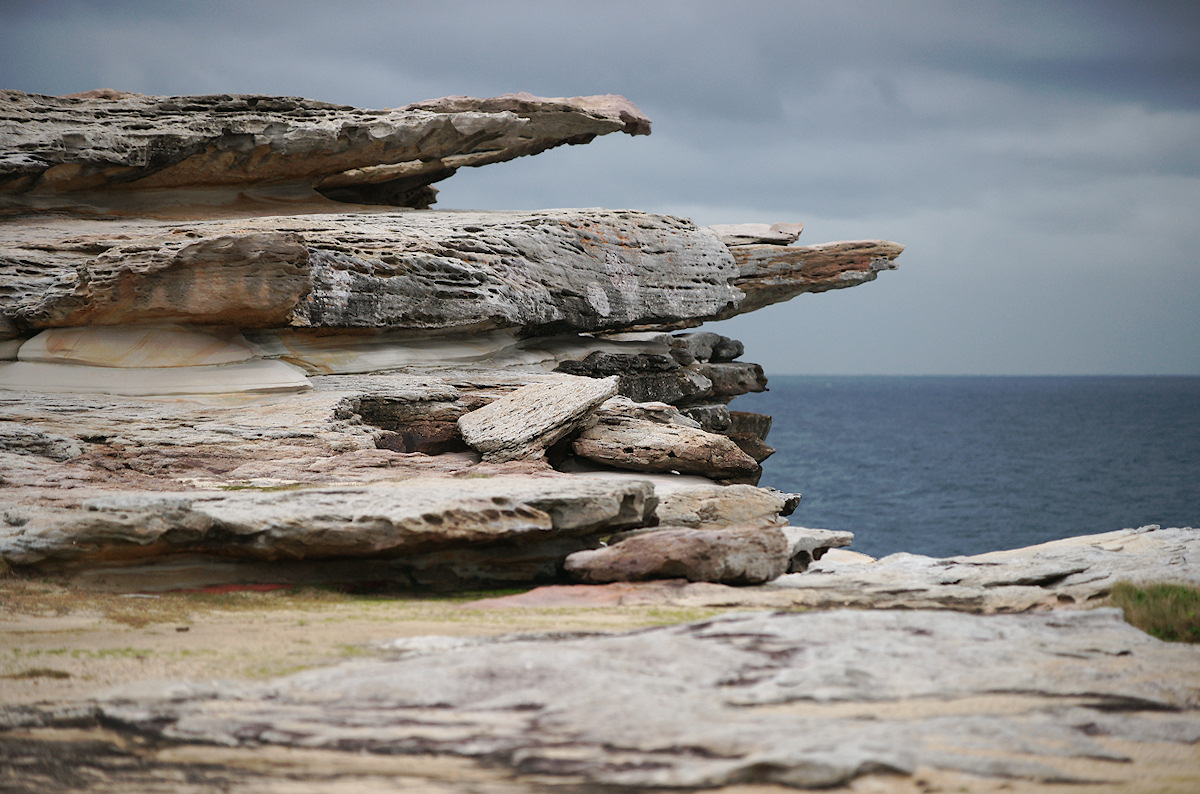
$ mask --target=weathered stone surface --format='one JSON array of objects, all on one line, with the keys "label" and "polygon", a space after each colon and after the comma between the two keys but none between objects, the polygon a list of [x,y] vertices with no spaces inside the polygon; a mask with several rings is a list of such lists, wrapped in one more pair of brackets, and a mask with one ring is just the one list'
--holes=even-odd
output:
[{"label": "weathered stone surface", "polygon": [[614,416],[601,419],[597,424],[583,431],[573,442],[572,449],[576,455],[603,464],[640,471],[662,472],[673,471],[703,475],[711,478],[756,483],[762,469],[727,437],[675,424],[663,424],[642,419]]},{"label": "weathered stone surface", "polygon": [[826,243],[810,246],[745,245],[729,248],[738,264],[737,286],[746,293],[746,298],[731,311],[722,314],[721,318],[749,312],[806,293],[815,293],[855,286],[876,279],[880,271],[896,268],[895,260],[904,249],[902,245],[887,241],[868,240]]},{"label": "weathered stone surface", "polygon": [[[365,475],[385,476],[406,459],[374,449],[379,438],[390,432],[403,432],[409,423],[420,421],[455,421],[464,409],[458,402],[461,393],[443,380],[430,376],[387,375],[313,377],[314,389],[305,393],[167,400],[137,399],[115,395],[88,395],[0,390],[0,421],[21,425],[30,432],[66,440],[83,450],[83,456],[52,467],[0,464],[0,475],[8,485],[29,488],[87,486],[179,490],[197,479],[209,482],[208,487],[300,483],[358,482]],[[382,453],[364,472],[357,462],[346,471],[325,465],[345,454],[370,451]],[[233,470],[254,465],[262,466],[253,479],[272,478],[250,483]],[[435,462],[425,461],[441,473]]]},{"label": "weathered stone surface", "polygon": [[743,362],[704,363],[698,362],[692,365],[696,371],[712,383],[712,397],[717,398],[730,398],[746,393],[767,391],[767,379],[761,365]]},{"label": "weathered stone surface", "polygon": [[[530,557],[540,541],[572,539],[644,525],[654,509],[653,488],[647,483],[592,480],[582,477],[453,479],[426,477],[397,482],[350,487],[149,493],[133,492],[66,494],[34,506],[10,492],[0,491],[0,557],[10,566],[33,566],[46,570],[192,554],[259,561],[288,561],[363,558],[400,561],[397,568],[469,564],[457,551],[506,543],[523,547],[516,553],[494,548],[497,565],[506,557]],[[454,573],[457,579],[486,582],[488,577],[467,571]],[[550,578],[566,551],[559,558],[541,562]],[[584,540],[568,543],[568,552],[585,546]],[[489,550],[473,556],[487,559]]]},{"label": "weathered stone surface", "polygon": [[241,334],[236,332],[155,324],[139,324],[130,326],[50,329],[42,332],[22,344],[17,358],[22,361],[126,368],[211,366],[245,362],[255,357],[255,351]]},{"label": "weathered stone surface", "polygon": [[[458,167],[500,162],[561,145],[584,143],[599,135],[622,130],[632,135],[649,134],[651,122],[627,100],[618,96],[544,98],[518,93],[489,99],[450,97],[391,110],[364,110],[298,98],[249,95],[158,97],[116,92],[54,97],[4,90],[0,97],[0,210],[72,208],[162,211],[165,190],[205,190],[261,187],[271,196],[315,190],[338,200],[418,207],[430,206],[436,192],[427,186],[453,174]],[[177,203],[216,203],[211,197],[173,197]]]},{"label": "weathered stone surface", "polygon": [[688,428],[698,429],[700,425],[674,406],[661,402],[637,402],[623,395],[619,395],[607,400],[596,409],[594,417],[598,423],[619,423],[627,419],[643,420],[660,424],[675,425]]},{"label": "weathered stone surface", "polygon": [[663,523],[695,527],[771,523],[787,523],[781,518],[792,514],[800,501],[800,495],[743,484],[720,485],[691,483],[672,486],[655,480],[659,503],[657,514]]},{"label": "weathered stone surface", "polygon": [[160,397],[178,395],[205,395],[254,394],[305,391],[311,387],[302,370],[284,362],[257,359],[239,363],[209,366],[123,368],[119,367],[74,365],[18,361],[0,364],[0,389],[23,393],[62,393]]},{"label": "weathered stone surface", "polygon": [[1113,584],[1123,579],[1138,582],[1177,581],[1200,584],[1200,530],[1143,528],[1061,540],[1022,549],[941,560],[909,554],[896,554],[867,565],[830,563],[808,573],[805,579],[789,577],[780,581],[780,587],[796,588],[794,603],[925,607],[936,606],[992,612],[1086,603],[1107,595]]},{"label": "weathered stone surface", "polygon": [[716,582],[733,585],[758,584],[772,580],[787,572],[790,558],[788,544],[781,530],[772,526],[705,530],[666,527],[627,537],[606,547],[576,552],[566,558],[564,569],[574,580],[587,583],[683,578],[693,581]]},{"label": "weathered stone surface", "polygon": [[565,377],[556,382],[529,385],[459,418],[458,427],[466,443],[483,454],[486,460],[499,461],[541,457],[549,446],[573,431],[603,402],[616,394],[617,378],[600,379]]},{"label": "weathered stone surface", "polygon": [[1025,548],[974,556],[939,559],[900,553],[869,562],[839,554],[816,563],[803,575],[786,575],[762,587],[737,590],[710,585],[647,593],[643,603],[660,603],[677,606],[737,606],[749,608],[825,608],[846,606],[880,608],[941,609],[988,613],[1088,606],[1108,595],[1114,583],[1124,580],[1136,582],[1178,582],[1200,585],[1200,528],[1160,528],[1153,526],[1061,540]]},{"label": "weathered stone surface", "polygon": [[582,459],[574,458],[563,464],[563,471],[586,474],[591,477],[644,480],[653,483],[658,503],[655,513],[661,524],[697,528],[715,528],[750,525],[787,525],[785,517],[791,515],[800,503],[801,494],[783,492],[776,489],[743,484],[717,484],[706,477],[684,474],[648,473],[602,469]]},{"label": "weathered stone surface", "polygon": [[72,439],[44,432],[20,423],[8,421],[0,421],[0,451],[23,455],[34,455],[49,458],[56,461],[65,461],[83,454],[81,444]]},{"label": "weathered stone surface", "polygon": [[763,524],[712,529],[696,529],[671,526],[620,533],[609,546],[576,552],[567,558],[564,567],[575,581],[597,583],[682,578],[695,582],[714,582],[732,585],[752,585],[771,581],[786,573],[804,571],[813,560],[821,557],[827,549],[849,545],[853,537],[851,533]]},{"label": "weathered stone surface", "polygon": [[267,228],[250,231],[231,227],[205,236],[154,224],[126,230],[119,222],[51,220],[8,221],[0,226],[0,311],[25,328],[131,324],[160,320],[250,328],[284,324],[312,288],[308,249],[299,235]]},{"label": "weathered stone surface", "polygon": [[730,435],[751,435],[762,441],[767,440],[772,424],[772,417],[768,415],[741,411],[729,411],[730,425],[728,431]]},{"label": "weathered stone surface", "polygon": [[673,335],[672,344],[686,350],[697,360],[703,362],[721,362],[732,361],[742,355],[744,351],[744,346],[740,341],[711,332],[691,332]]},{"label": "weathered stone surface", "polygon": [[[300,367],[310,374],[356,374],[425,367],[459,366],[494,360],[497,366],[503,366],[513,358],[522,363],[517,350],[519,343],[510,329],[459,336],[454,335],[431,338],[412,338],[409,334],[372,329],[332,330],[328,329],[285,328],[250,332],[247,336],[263,356],[281,359]],[[530,356],[528,363],[537,363],[538,359]]]},{"label": "weathered stone surface", "polygon": [[682,408],[681,413],[697,422],[701,428],[709,432],[722,433],[728,431],[731,425],[730,413],[726,404],[703,404]]},{"label": "weathered stone surface", "polygon": [[581,360],[566,360],[558,364],[556,371],[588,377],[619,376],[618,393],[637,402],[645,403],[652,402],[676,403],[712,394],[712,383],[695,370],[682,368],[677,357],[672,354],[675,348],[667,348],[659,352],[624,353],[605,351],[593,351]]},{"label": "weathered stone surface", "polygon": [[0,223],[0,313],[20,328],[122,324],[156,319],[247,328],[275,326],[390,329],[421,337],[514,328],[528,335],[612,329],[647,323],[695,323],[736,303],[743,295],[732,283],[735,267],[727,249],[713,235],[682,219],[625,211],[565,210],[536,212],[373,212],[265,217],[233,221],[73,220],[58,218],[20,218]]},{"label": "weathered stone surface", "polygon": [[708,227],[728,246],[755,244],[787,245],[796,241],[803,230],[803,223],[777,223],[773,224],[751,223],[741,224],[716,224]]},{"label": "weathered stone surface", "polygon": [[[137,686],[73,708],[27,707],[2,711],[5,727],[35,729],[43,742],[56,731],[101,723],[121,734],[168,741],[175,747],[217,745],[262,748],[273,745],[357,753],[476,757],[549,782],[635,787],[717,788],[739,784],[771,784],[810,788],[844,785],[868,774],[888,773],[893,784],[921,770],[950,770],[1002,781],[1109,781],[1121,786],[1166,780],[1153,762],[1130,763],[1130,743],[1148,742],[1184,750],[1200,738],[1200,648],[1160,643],[1123,623],[1115,610],[983,617],[946,612],[839,610],[807,613],[743,614],[613,636],[406,639],[390,644],[392,659],[356,661],[238,688],[182,683]],[[1170,768],[1168,778],[1196,774],[1195,762]]]},{"label": "weathered stone surface", "polygon": [[775,448],[763,442],[754,435],[738,434],[727,433],[731,440],[744,452],[760,464],[776,452]]}]

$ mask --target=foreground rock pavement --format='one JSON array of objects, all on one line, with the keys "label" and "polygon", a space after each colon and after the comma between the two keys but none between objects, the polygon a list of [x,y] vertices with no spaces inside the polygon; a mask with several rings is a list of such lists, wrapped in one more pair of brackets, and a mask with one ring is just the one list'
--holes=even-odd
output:
[{"label": "foreground rock pavement", "polygon": [[[907,776],[928,769],[1021,780],[1093,783],[1164,779],[1189,769],[1186,763],[1156,768],[1134,760],[1139,744],[1181,748],[1185,757],[1200,739],[1200,648],[1161,643],[1124,624],[1116,610],[978,617],[951,612],[834,611],[800,614],[746,614],[620,635],[583,637],[417,638],[390,643],[387,658],[342,664],[256,685],[142,684],[75,707],[12,707],[0,712],[8,743],[23,730],[26,755],[69,730],[102,724],[119,736],[139,736],[143,747],[288,747],[368,754],[466,757],[553,785],[583,782],[613,786],[710,788],[751,783],[820,788],[846,784],[863,775]],[[125,772],[111,764],[96,776],[119,782]]]}]

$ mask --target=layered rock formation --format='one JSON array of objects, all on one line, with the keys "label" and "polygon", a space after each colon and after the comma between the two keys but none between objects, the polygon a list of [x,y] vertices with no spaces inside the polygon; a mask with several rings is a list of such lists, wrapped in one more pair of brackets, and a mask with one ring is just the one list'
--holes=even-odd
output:
[{"label": "layered rock formation", "polygon": [[[706,229],[680,218],[627,211],[446,212],[385,210],[373,205],[429,206],[434,184],[462,166],[497,162],[611,132],[649,134],[649,121],[622,97],[442,99],[386,112],[261,96],[149,97],[104,91],[69,97],[0,94],[0,333],[0,421],[3,425],[0,554],[14,568],[68,574],[112,587],[184,565],[190,584],[261,579],[386,580],[404,586],[467,586],[566,579],[565,558],[629,529],[675,526],[659,557],[737,556],[724,538],[739,538],[765,555],[759,562],[689,567],[692,579],[767,581],[849,538],[779,529],[796,500],[761,488],[723,500],[720,488],[753,487],[767,454],[764,423],[735,422],[726,406],[736,395],[767,388],[761,366],[739,361],[742,344],[711,333],[671,333],[794,295],[858,283],[889,267],[901,247],[879,242],[795,248],[801,224]],[[544,506],[595,502],[595,521],[560,520]],[[680,479],[659,499],[652,480],[605,475],[616,469]]]},{"label": "layered rock formation", "polygon": [[251,204],[312,198],[319,193],[337,201],[425,208],[435,201],[436,191],[428,186],[452,175],[460,167],[500,162],[565,144],[586,143],[598,135],[621,131],[633,135],[650,134],[650,121],[622,96],[543,98],[519,93],[488,99],[453,97],[422,102],[393,110],[367,110],[292,97],[237,95],[158,97],[104,90],[64,97],[52,97],[0,90],[0,133],[5,145],[0,157],[0,212],[59,209],[162,213],[173,205],[225,205],[234,197]]}]

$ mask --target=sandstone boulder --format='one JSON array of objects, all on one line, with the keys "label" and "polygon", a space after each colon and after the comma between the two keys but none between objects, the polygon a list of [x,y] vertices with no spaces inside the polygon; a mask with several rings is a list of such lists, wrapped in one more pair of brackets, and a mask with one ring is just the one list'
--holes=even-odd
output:
[{"label": "sandstone boulder", "polygon": [[756,483],[762,468],[727,437],[676,424],[663,424],[642,419],[613,416],[583,431],[573,442],[572,449],[576,455],[595,462],[636,471],[694,473],[721,480]]},{"label": "sandstone boulder", "polygon": [[617,383],[615,378],[597,380],[567,376],[553,382],[526,386],[481,408],[463,415],[456,421],[466,443],[483,454],[486,460],[498,461],[541,457],[549,446],[578,428],[593,410],[616,393]]},{"label": "sandstone boulder", "polygon": [[802,572],[829,548],[850,545],[852,533],[766,525],[703,529],[665,527],[621,533],[606,547],[576,552],[565,559],[564,569],[576,581],[588,583],[620,582],[680,578],[695,582],[713,582],[732,585],[752,585],[770,581],[790,572]]},{"label": "sandstone boulder", "polygon": [[565,570],[574,580],[587,583],[683,578],[693,581],[708,581],[733,585],[758,584],[774,579],[787,572],[789,559],[787,541],[779,528],[767,526],[703,530],[666,527],[626,537],[606,547],[578,552],[566,557]]}]

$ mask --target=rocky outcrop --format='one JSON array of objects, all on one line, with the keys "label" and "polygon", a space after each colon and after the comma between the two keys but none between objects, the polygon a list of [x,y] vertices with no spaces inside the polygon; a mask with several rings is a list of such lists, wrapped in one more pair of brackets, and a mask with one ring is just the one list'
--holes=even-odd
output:
[{"label": "rocky outcrop", "polygon": [[[566,554],[600,543],[600,530],[547,536],[542,526],[515,530],[500,511],[472,502],[410,516],[411,482],[437,494],[463,480],[514,477],[564,486],[590,465],[598,482],[639,491],[646,508],[603,531],[672,525],[712,531],[735,526],[775,539],[799,497],[729,485],[757,482],[768,447],[735,431],[729,400],[767,387],[761,366],[741,361],[742,344],[712,332],[671,333],[735,313],[755,294],[782,300],[781,279],[807,285],[860,272],[864,251],[827,249],[816,270],[806,258],[753,264],[760,248],[791,249],[801,223],[704,229],[683,218],[612,209],[480,212],[387,211],[363,205],[429,206],[434,184],[463,166],[497,162],[611,132],[649,133],[649,121],[623,97],[450,97],[382,112],[297,99],[254,96],[150,97],[107,91],[58,98],[8,92],[0,93],[0,419],[0,500],[5,505],[0,554],[9,566],[41,572],[98,565],[165,569],[182,557],[245,560],[247,576],[296,581],[315,575],[312,561],[373,560],[358,569],[382,580],[417,583],[544,581],[560,578]],[[661,512],[653,481],[610,476],[617,469],[664,474]],[[789,540],[784,561],[757,573],[700,575],[758,581],[796,558]],[[880,244],[870,256],[888,262],[901,248]],[[704,476],[703,484],[677,485],[689,473]],[[341,510],[327,505],[341,498],[361,503]]]},{"label": "rocky outcrop", "polygon": [[834,610],[822,612],[741,614],[624,634],[595,636],[419,637],[389,643],[390,658],[360,660],[237,688],[181,682],[137,685],[84,704],[0,710],[1,740],[25,740],[20,755],[29,758],[73,737],[70,732],[101,724],[142,753],[140,764],[80,755],[94,778],[123,780],[155,770],[189,780],[176,765],[195,747],[253,748],[258,770],[296,771],[304,753],[272,754],[273,746],[321,752],[320,763],[353,770],[351,759],[412,757],[427,768],[441,759],[472,758],[506,770],[510,781],[537,781],[539,786],[714,789],[741,784],[825,788],[861,782],[889,790],[945,773],[955,788],[1054,782],[1109,783],[1119,789],[1189,780],[1195,772],[1193,746],[1200,738],[1200,656],[1194,649],[1160,642],[1123,623],[1115,610],[981,617],[950,612]]},{"label": "rocky outcrop", "polygon": [[694,473],[725,480],[757,482],[762,468],[727,437],[684,426],[663,424],[638,419],[614,418],[604,420],[582,432],[573,442],[572,450],[576,455],[593,461],[636,471]]},{"label": "rocky outcrop", "polygon": [[650,134],[650,121],[622,96],[547,98],[517,93],[489,99],[454,97],[418,103],[394,110],[367,110],[298,98],[249,95],[158,97],[110,91],[55,97],[0,90],[0,212],[65,209],[156,213],[173,203],[198,205],[229,204],[258,188],[265,197],[306,197],[320,193],[338,201],[426,208],[436,200],[431,184],[451,176],[460,167],[500,162],[565,144],[585,143],[606,133]]}]

